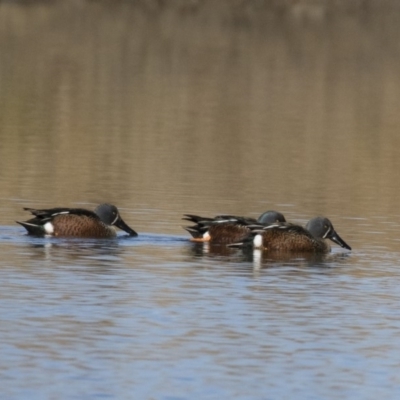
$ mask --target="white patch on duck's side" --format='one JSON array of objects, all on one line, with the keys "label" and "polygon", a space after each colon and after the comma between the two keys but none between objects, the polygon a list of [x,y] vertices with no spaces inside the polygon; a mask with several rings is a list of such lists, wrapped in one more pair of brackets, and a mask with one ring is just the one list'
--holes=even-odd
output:
[{"label": "white patch on duck's side", "polygon": [[54,227],[52,223],[50,222],[48,222],[43,225],[43,227],[44,229],[47,234],[53,234],[54,232]]},{"label": "white patch on duck's side", "polygon": [[256,234],[253,240],[253,243],[255,248],[262,248],[263,246],[263,239],[261,234],[257,234],[257,236]]},{"label": "white patch on duck's side", "polygon": [[203,234],[203,238],[205,241],[209,241],[211,237],[210,236],[208,231],[207,231]]}]

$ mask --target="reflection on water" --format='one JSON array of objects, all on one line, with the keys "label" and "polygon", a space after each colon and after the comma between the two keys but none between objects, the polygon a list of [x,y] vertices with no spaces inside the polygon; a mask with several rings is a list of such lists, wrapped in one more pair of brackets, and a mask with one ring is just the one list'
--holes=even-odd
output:
[{"label": "reflection on water", "polygon": [[[324,399],[334,393],[355,393],[364,398],[386,386],[385,393],[393,394],[397,373],[398,293],[398,254],[366,249],[342,254],[339,249],[321,257],[298,255],[285,258],[257,251],[248,253],[241,250],[193,243],[181,236],[143,234],[134,240],[121,235],[115,240],[89,240],[36,238],[20,233],[19,227],[3,228],[7,233],[0,241],[2,290],[0,294],[1,314],[0,332],[2,359],[1,367],[8,382],[1,385],[7,397],[21,398],[29,391],[31,398],[56,397],[55,381],[69,382],[63,389],[63,397],[73,397],[78,391],[82,397],[102,397],[120,398],[133,391],[141,397],[228,398],[265,397],[265,387],[272,387],[276,397],[310,398],[317,392]],[[290,380],[280,378],[289,374]]]},{"label": "reflection on water", "polygon": [[327,254],[299,253],[271,252],[255,249],[251,251],[246,251],[247,260],[252,261],[254,268],[259,268],[271,266],[278,267],[285,265],[294,265],[298,267],[333,267],[349,262],[350,253],[331,253]]},{"label": "reflection on water", "polygon": [[[0,365],[3,398],[94,398],[193,399],[305,398],[397,398],[399,394],[399,216],[397,172],[400,168],[399,55],[400,14],[397,6],[389,1],[333,2],[203,1],[81,1],[60,2],[0,2],[0,280]],[[277,209],[291,221],[303,224],[315,215],[326,215],[354,250],[344,253],[337,247],[327,256],[281,255],[193,244],[181,226],[183,213],[257,216],[267,209]],[[22,207],[92,207],[106,201],[117,205],[126,222],[140,233],[134,240],[122,235],[111,241],[63,240],[30,237],[13,221],[25,218]]]},{"label": "reflection on water", "polygon": [[219,257],[222,259],[229,260],[236,255],[241,253],[238,250],[224,245],[213,244],[208,242],[201,243],[191,242],[190,245],[190,250],[194,257],[202,257],[206,256],[213,257]]},{"label": "reflection on water", "polygon": [[237,249],[221,245],[217,245],[207,242],[203,243],[189,243],[187,246],[190,255],[195,259],[210,258],[223,264],[230,263],[236,263],[235,268],[243,268],[236,264],[245,263],[245,269],[258,269],[271,267],[294,266],[297,268],[306,267],[333,267],[350,262],[351,253],[338,250],[334,250],[334,252],[325,254],[286,252],[274,252],[251,248]]}]

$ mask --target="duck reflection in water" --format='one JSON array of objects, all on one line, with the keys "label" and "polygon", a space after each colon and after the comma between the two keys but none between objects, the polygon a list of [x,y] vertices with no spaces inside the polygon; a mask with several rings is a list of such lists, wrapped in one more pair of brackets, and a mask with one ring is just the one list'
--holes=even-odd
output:
[{"label": "duck reflection in water", "polygon": [[260,269],[287,266],[285,267],[293,267],[304,268],[302,267],[327,268],[332,267],[345,262],[351,254],[349,252],[329,253],[297,252],[273,251],[267,251],[255,248],[248,247],[243,249],[243,260],[252,263],[253,269]]},{"label": "duck reflection in water", "polygon": [[228,247],[224,245],[215,244],[208,242],[200,243],[194,242],[190,243],[190,247],[189,251],[192,256],[198,258],[206,257],[215,258],[220,258],[226,261],[236,260],[235,261],[241,260],[245,257],[244,253],[235,248]]}]

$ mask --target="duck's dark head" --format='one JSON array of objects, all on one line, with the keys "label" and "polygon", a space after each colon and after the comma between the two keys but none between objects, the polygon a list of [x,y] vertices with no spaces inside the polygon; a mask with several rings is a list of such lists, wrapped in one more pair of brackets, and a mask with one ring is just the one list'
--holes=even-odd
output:
[{"label": "duck's dark head", "polygon": [[286,220],[284,216],[280,212],[272,211],[274,210],[270,210],[264,213],[257,219],[258,223],[266,225],[275,223],[280,222],[286,222]]},{"label": "duck's dark head", "polygon": [[123,230],[132,236],[137,236],[137,233],[124,222],[120,215],[118,210],[116,206],[109,204],[105,203],[100,205],[95,209],[95,213],[101,220],[103,222],[108,225],[113,225]]},{"label": "duck's dark head", "polygon": [[321,239],[329,239],[331,240],[340,246],[351,251],[351,247],[338,235],[329,219],[324,217],[317,217],[312,219],[307,223],[306,228],[314,237]]}]

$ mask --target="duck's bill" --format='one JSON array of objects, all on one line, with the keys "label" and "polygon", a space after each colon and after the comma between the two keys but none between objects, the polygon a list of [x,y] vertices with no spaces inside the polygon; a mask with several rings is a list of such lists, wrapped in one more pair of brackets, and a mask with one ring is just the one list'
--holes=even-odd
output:
[{"label": "duck's bill", "polygon": [[138,236],[137,232],[135,231],[131,228],[123,221],[121,217],[119,217],[115,224],[115,226],[129,234],[131,236]]},{"label": "duck's bill", "polygon": [[335,232],[337,231],[333,231],[329,236],[329,240],[330,239],[337,244],[343,248],[350,250],[352,250],[350,246]]}]

